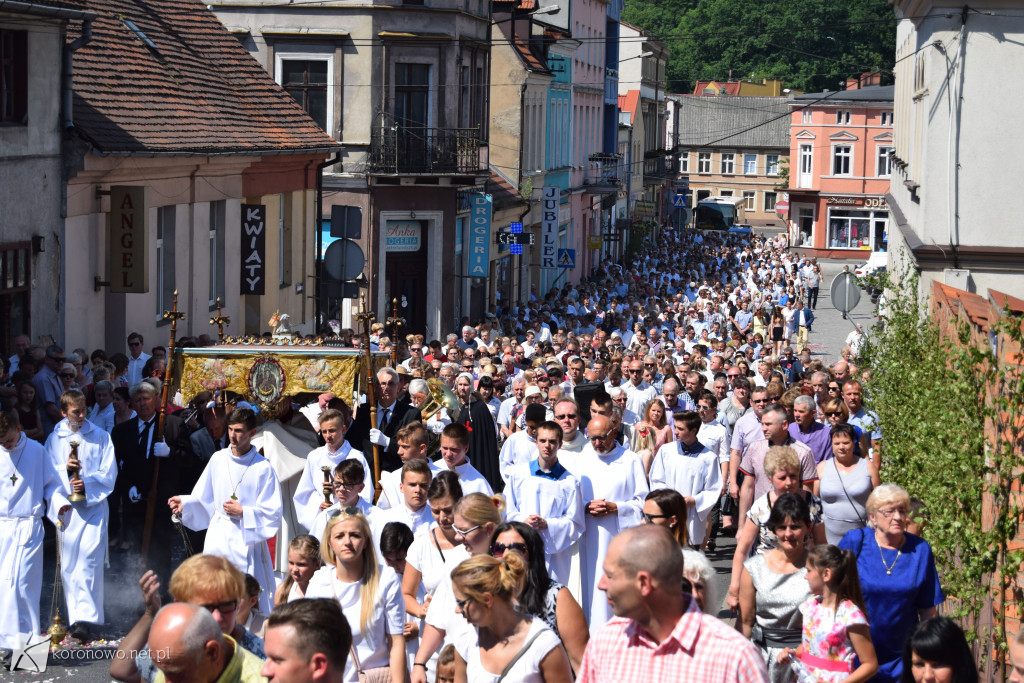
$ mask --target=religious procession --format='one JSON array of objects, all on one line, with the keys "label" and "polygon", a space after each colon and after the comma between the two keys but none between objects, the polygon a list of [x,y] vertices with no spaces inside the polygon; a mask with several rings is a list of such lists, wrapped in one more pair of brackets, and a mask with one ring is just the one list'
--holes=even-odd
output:
[{"label": "religious procession", "polygon": [[[837,359],[814,358],[809,342],[824,276],[816,260],[792,255],[784,238],[695,233],[667,227],[633,262],[602,264],[589,278],[463,323],[442,341],[391,329],[363,312],[360,330],[325,328],[319,336],[300,337],[277,315],[264,336],[240,337],[220,336],[176,339],[177,304],[168,314],[169,344],[148,348],[140,334],[127,335],[127,352],[35,347],[22,336],[5,360],[0,419],[0,552],[10,590],[0,592],[0,645],[8,659],[45,631],[56,642],[86,643],[105,622],[105,575],[127,571],[146,608],[111,658],[110,675],[116,681],[269,681],[512,682],[682,681],[755,683],[978,681],[967,642],[958,625],[937,613],[945,598],[930,546],[921,535],[927,516],[913,493],[879,478],[885,438],[863,400],[872,378],[857,365],[862,336],[854,330]],[[57,537],[56,618],[40,617],[46,523]],[[708,559],[735,538],[727,590]],[[1024,670],[1024,642],[1010,646],[1016,681]]]}]

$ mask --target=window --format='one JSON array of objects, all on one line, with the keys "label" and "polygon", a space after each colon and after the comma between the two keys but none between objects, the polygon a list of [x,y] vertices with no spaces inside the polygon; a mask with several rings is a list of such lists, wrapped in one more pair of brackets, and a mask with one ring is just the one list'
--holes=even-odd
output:
[{"label": "window", "polygon": [[209,229],[209,247],[210,265],[209,288],[209,306],[212,310],[216,305],[216,301],[219,297],[222,302],[226,302],[225,276],[226,204],[224,200],[210,202]]},{"label": "window", "polygon": [[6,349],[12,349],[14,337],[21,335],[30,335],[30,301],[31,281],[30,270],[31,260],[29,243],[10,243],[0,245],[0,341]]},{"label": "window", "polygon": [[429,126],[429,106],[430,64],[396,63],[395,68],[395,118],[398,125],[404,127],[414,127],[424,128]]},{"label": "window", "polygon": [[877,148],[877,169],[876,174],[880,177],[886,177],[891,175],[892,160],[890,156],[893,150],[893,147],[887,146],[881,146]]},{"label": "window", "polygon": [[852,146],[846,145],[836,145],[833,150],[833,175],[850,175],[852,166]]},{"label": "window", "polygon": [[711,173],[711,167],[712,161],[710,152],[700,152],[698,155],[698,173]]},{"label": "window", "polygon": [[776,154],[766,155],[766,175],[778,175],[779,171],[779,155]]},{"label": "window", "polygon": [[755,191],[743,191],[742,196],[744,203],[744,209],[753,211],[755,209],[756,193]]},{"label": "window", "polygon": [[0,124],[26,124],[27,108],[27,64],[28,60],[27,39],[27,31],[0,30]]},{"label": "window", "polygon": [[882,247],[881,243],[872,246],[872,224],[877,223],[875,234],[884,237],[885,223],[888,216],[888,211],[873,211],[850,209],[831,209],[829,213],[829,240],[828,247],[833,248],[873,248]]},{"label": "window", "polygon": [[329,63],[328,59],[303,59],[281,58],[281,85],[300,105],[323,130],[328,131],[329,120],[328,83]]},{"label": "window", "polygon": [[773,192],[764,192],[764,212],[770,212],[774,211],[777,199],[777,193]]},{"label": "window", "polygon": [[757,173],[757,158],[756,154],[744,154],[744,174],[751,175]]},{"label": "window", "polygon": [[735,155],[732,153],[721,153],[720,170],[720,174],[733,174],[735,171]]},{"label": "window", "polygon": [[725,197],[730,197],[734,196],[734,191],[730,189],[731,190],[721,190],[719,194],[720,196]]},{"label": "window", "polygon": [[835,123],[837,124],[844,125],[849,124],[851,119],[851,112],[848,110],[837,110]]},{"label": "window", "polygon": [[680,153],[680,164],[679,173],[689,173],[689,152]]},{"label": "window", "polygon": [[813,168],[813,147],[809,144],[801,144],[799,148],[799,170],[798,187],[811,187]]},{"label": "window", "polygon": [[893,126],[893,112],[881,112],[880,120],[881,126]]},{"label": "window", "polygon": [[801,113],[801,119],[802,123],[807,124],[812,123],[812,113],[810,109],[804,109]]},{"label": "window", "polygon": [[173,302],[173,294],[176,288],[175,271],[175,206],[167,206],[158,208],[157,217],[156,265],[157,269],[156,296],[156,319],[158,323],[163,320],[163,314],[165,310],[170,310]]}]

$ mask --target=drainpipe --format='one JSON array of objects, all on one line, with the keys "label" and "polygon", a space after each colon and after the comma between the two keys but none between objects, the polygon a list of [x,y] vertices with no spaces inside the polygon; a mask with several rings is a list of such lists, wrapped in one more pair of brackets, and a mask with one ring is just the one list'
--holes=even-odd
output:
[{"label": "drainpipe", "polygon": [[92,24],[94,17],[83,18],[81,35],[65,47],[63,54],[62,90],[63,128],[68,130],[74,127],[72,98],[73,90],[72,83],[73,53],[91,41],[92,37]]}]

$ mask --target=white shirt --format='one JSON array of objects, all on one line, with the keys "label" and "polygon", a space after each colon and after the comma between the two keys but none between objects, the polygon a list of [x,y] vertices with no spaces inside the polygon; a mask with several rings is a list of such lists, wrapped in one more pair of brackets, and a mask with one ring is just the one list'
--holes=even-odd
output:
[{"label": "white shirt", "polygon": [[132,358],[129,353],[129,364],[126,376],[129,387],[133,386],[142,380],[142,371],[146,362],[151,356],[143,352],[136,358]]}]

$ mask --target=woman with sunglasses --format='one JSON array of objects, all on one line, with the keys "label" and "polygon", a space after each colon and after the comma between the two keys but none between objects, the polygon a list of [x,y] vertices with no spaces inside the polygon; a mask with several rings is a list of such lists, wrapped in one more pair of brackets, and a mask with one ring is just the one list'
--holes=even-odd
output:
[{"label": "woman with sunglasses", "polygon": [[[824,402],[821,407],[824,418],[824,424],[829,427],[834,427],[839,424],[848,424],[849,410],[844,400],[839,397],[833,397]],[[856,437],[854,441],[854,455],[859,456],[869,453],[870,438],[868,432],[864,430],[858,425],[853,425]]]},{"label": "woman with sunglasses", "polygon": [[551,579],[544,559],[545,555],[544,541],[534,528],[520,522],[504,522],[496,528],[491,542],[491,555],[497,559],[503,559],[509,554],[518,554],[527,562],[526,580],[516,600],[521,610],[544,621],[560,639],[567,652],[573,671],[579,672],[582,659],[589,637],[589,632],[584,614],[580,606],[567,588]]},{"label": "woman with sunglasses", "polygon": [[310,580],[305,594],[307,598],[331,598],[338,602],[351,628],[352,642],[345,672],[345,680],[356,680],[357,672],[366,671],[375,676],[386,675],[374,669],[386,669],[392,683],[404,683],[406,679],[405,631],[405,609],[399,580],[393,569],[379,567],[369,523],[364,515],[352,508],[347,508],[328,521],[321,544],[321,557],[325,564]]},{"label": "woman with sunglasses", "polygon": [[689,548],[689,538],[686,524],[687,514],[687,506],[684,498],[677,490],[666,488],[652,490],[645,498],[642,514],[643,523],[652,524],[669,528],[675,538],[682,548]]},{"label": "woman with sunglasses", "polygon": [[451,573],[456,609],[474,628],[461,630],[455,638],[455,683],[496,683],[503,680],[536,683],[572,682],[572,674],[568,658],[558,638],[541,619],[532,617],[516,609],[512,601],[520,590],[527,574],[526,561],[514,552],[500,560],[488,556],[472,557],[460,565]]},{"label": "woman with sunglasses", "polygon": [[[427,683],[427,662],[440,647],[449,631],[454,635],[467,629],[466,620],[456,612],[456,605],[452,590],[450,573],[462,560],[446,560],[443,576],[434,593],[425,616],[425,625],[411,675],[411,683]],[[454,509],[452,529],[455,534],[455,542],[463,544],[471,556],[486,555],[490,552],[490,542],[495,528],[502,523],[504,501],[501,496],[487,496],[481,493],[470,493],[459,500]]]}]

